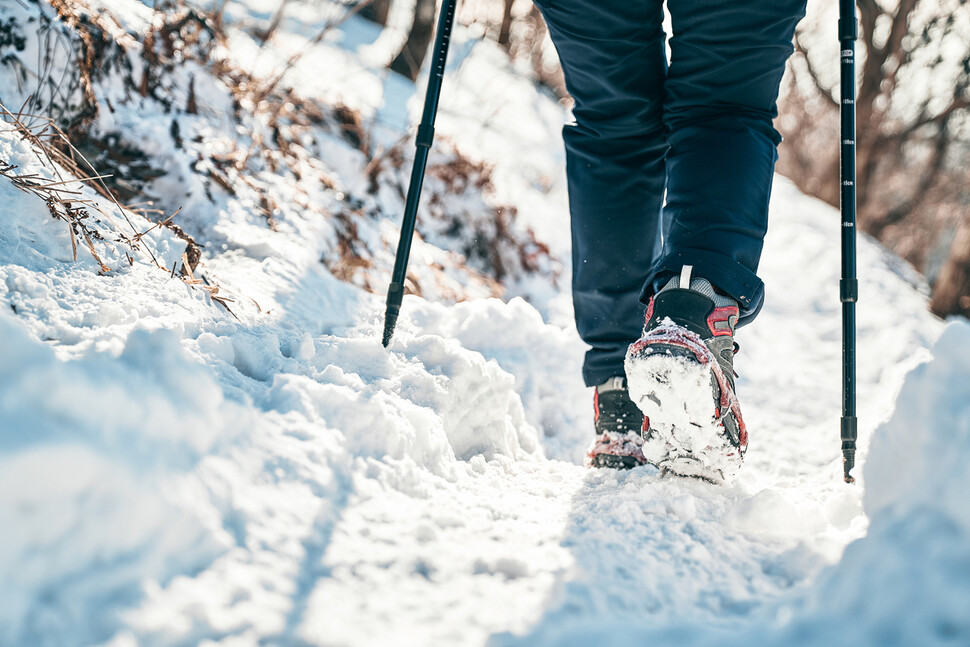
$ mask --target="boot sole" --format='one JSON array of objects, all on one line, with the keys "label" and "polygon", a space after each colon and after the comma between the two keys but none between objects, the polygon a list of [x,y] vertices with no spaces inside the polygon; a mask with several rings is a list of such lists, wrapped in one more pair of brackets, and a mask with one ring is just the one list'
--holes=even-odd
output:
[{"label": "boot sole", "polygon": [[661,344],[652,344],[628,354],[625,367],[631,398],[649,419],[651,430],[642,447],[644,458],[665,472],[719,482],[737,473],[741,463],[741,452],[729,442],[721,422],[715,418],[714,393],[714,377],[710,367],[713,357],[703,364],[685,349]]},{"label": "boot sole", "polygon": [[585,462],[586,467],[624,469],[630,469],[645,464],[645,460],[639,450],[639,446],[642,441],[640,435],[627,434],[618,436],[604,435],[596,438],[587,451]]},{"label": "boot sole", "polygon": [[624,456],[605,454],[598,454],[591,458],[590,467],[597,468],[622,469],[632,469],[645,464],[631,456]]}]

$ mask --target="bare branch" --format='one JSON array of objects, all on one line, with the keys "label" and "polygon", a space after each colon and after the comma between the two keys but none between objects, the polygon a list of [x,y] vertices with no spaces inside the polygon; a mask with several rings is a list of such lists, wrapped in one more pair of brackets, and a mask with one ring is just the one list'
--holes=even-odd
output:
[{"label": "bare branch", "polygon": [[933,312],[944,317],[953,313],[970,314],[970,221],[964,219],[958,226],[951,248],[949,257],[940,274],[934,287],[933,297],[930,306]]},{"label": "bare branch", "polygon": [[875,0],[857,0],[860,16],[860,25],[864,39],[866,37],[867,47],[874,47],[874,44],[870,45],[869,43],[872,39],[871,33],[873,34],[878,17],[884,13],[881,7],[879,7]]},{"label": "bare branch", "polygon": [[870,222],[869,231],[872,235],[879,236],[885,228],[902,220],[913,212],[939,178],[950,144],[950,138],[948,130],[948,118],[944,118],[940,123],[930,160],[926,166],[926,170],[912,191],[909,198],[896,206],[880,217]]},{"label": "bare branch", "polygon": [[886,51],[876,45],[874,35],[876,23],[879,17],[885,13],[875,0],[859,0],[858,4],[861,18],[860,22],[862,27],[860,37],[866,50],[866,59],[862,66],[862,76],[858,94],[858,103],[868,105],[879,92],[881,80],[881,69],[886,57]]},{"label": "bare branch", "polygon": [[314,47],[320,43],[327,34],[370,5],[374,0],[364,0],[351,7],[335,19],[327,22],[315,36],[303,48],[288,59],[279,73],[267,84],[261,90],[253,99],[257,103],[264,99],[274,90],[290,70],[294,66]]},{"label": "bare branch", "polygon": [[898,132],[886,136],[886,139],[897,141],[904,141],[914,134],[919,129],[932,124],[943,125],[958,112],[970,108],[970,97],[964,96],[954,97],[954,98],[948,106],[942,111],[932,116],[926,114],[925,103],[920,117],[904,129]]},{"label": "bare branch", "polygon": [[259,31],[256,35],[264,45],[268,42],[275,32],[281,22],[287,6],[290,0],[282,0],[274,13],[266,29]]},{"label": "bare branch", "polygon": [[909,20],[917,4],[917,0],[900,0],[899,6],[893,20],[888,39],[883,49],[889,54],[900,52],[903,39],[909,31]]}]

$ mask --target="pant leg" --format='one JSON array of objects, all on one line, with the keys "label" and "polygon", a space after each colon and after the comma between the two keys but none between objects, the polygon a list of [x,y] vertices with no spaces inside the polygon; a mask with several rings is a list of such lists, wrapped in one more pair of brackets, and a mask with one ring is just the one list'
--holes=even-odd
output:
[{"label": "pant leg", "polygon": [[671,59],[666,85],[665,120],[670,148],[667,157],[667,196],[663,214],[664,243],[661,256],[651,270],[641,299],[645,300],[685,264],[694,265],[694,275],[704,277],[741,304],[741,324],[751,321],[763,305],[764,285],[756,274],[767,227],[768,203],[780,136],[771,124],[777,114],[776,100],[786,61],[791,54],[795,26],[804,13],[806,0],[668,0],[672,20]]},{"label": "pant leg", "polygon": [[664,188],[663,84],[666,71],[661,0],[537,0],[561,60],[567,88],[575,101],[574,122],[564,127],[572,241],[572,290],[577,327],[582,339],[591,347],[586,356],[583,373],[587,385],[599,384],[611,377],[624,374],[623,360],[627,347],[641,335],[644,311],[639,299],[642,283],[660,250],[660,212]]}]

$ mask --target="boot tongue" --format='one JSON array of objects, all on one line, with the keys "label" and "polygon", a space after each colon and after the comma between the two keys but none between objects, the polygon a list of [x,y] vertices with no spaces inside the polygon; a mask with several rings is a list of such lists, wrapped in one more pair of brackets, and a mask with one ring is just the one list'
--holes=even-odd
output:
[{"label": "boot tongue", "polygon": [[648,327],[662,324],[664,320],[668,319],[678,326],[688,330],[704,339],[709,338],[711,334],[707,327],[707,319],[714,309],[711,299],[704,295],[695,291],[687,289],[674,289],[660,291],[655,297],[653,314]]}]

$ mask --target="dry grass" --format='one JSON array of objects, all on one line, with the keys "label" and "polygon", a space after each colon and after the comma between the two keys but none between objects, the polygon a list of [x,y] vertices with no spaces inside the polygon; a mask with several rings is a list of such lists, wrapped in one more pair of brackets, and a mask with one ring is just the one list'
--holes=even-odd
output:
[{"label": "dry grass", "polygon": [[[332,225],[333,243],[323,261],[335,276],[376,293],[384,289],[383,268],[372,259],[384,250],[371,248],[362,238],[360,224],[387,217],[369,196],[341,195],[323,203],[313,194],[321,188],[338,192],[337,184],[314,144],[324,131],[335,135],[366,156],[364,175],[370,179],[369,193],[376,194],[379,185],[393,185],[402,193],[412,136],[405,134],[390,148],[373,150],[371,127],[358,111],[342,105],[326,105],[306,98],[287,84],[287,74],[328,33],[368,4],[350,6],[272,74],[259,78],[218,54],[229,44],[220,8],[202,14],[179,0],[158,0],[152,24],[144,34],[126,32],[107,10],[88,11],[85,0],[50,0],[66,29],[76,63],[81,110],[70,134],[58,130],[50,116],[20,119],[23,137],[38,136],[44,140],[38,150],[51,150],[49,164],[59,164],[71,175],[88,178],[88,183],[116,207],[112,210],[124,218],[121,239],[130,246],[145,247],[126,213],[137,212],[185,240],[187,249],[182,268],[166,268],[167,273],[216,294],[198,272],[201,247],[159,210],[144,190],[165,170],[152,168],[152,158],[138,150],[138,142],[99,140],[91,136],[90,126],[99,108],[92,90],[106,70],[114,70],[133,95],[157,102],[173,115],[171,132],[175,147],[197,157],[189,165],[202,178],[211,200],[216,189],[252,202],[272,232],[284,228],[286,215],[296,210],[318,214]],[[468,261],[455,256],[455,262],[474,282],[491,286],[492,293],[501,294],[499,280],[538,270],[549,251],[515,224],[515,209],[491,205],[481,197],[490,191],[490,170],[455,151],[429,167],[425,201],[431,208],[428,230],[450,229],[455,233],[442,244]],[[180,132],[178,115],[204,112],[195,95],[195,79],[181,72],[188,61],[217,77],[231,92],[233,108],[228,117],[247,134],[241,138],[233,134],[203,147]],[[70,223],[75,241],[97,257],[99,239],[89,231],[91,220],[80,205],[71,202],[66,186],[29,187],[41,191],[60,189],[58,217]],[[432,265],[423,280],[445,283],[447,268]],[[272,24],[258,37],[268,44],[273,40],[275,29]],[[290,190],[281,194],[279,177],[291,177]],[[98,174],[87,159],[96,159],[106,173]],[[470,205],[475,214],[474,223],[462,217]],[[423,291],[416,277],[410,277],[414,293]],[[31,179],[22,177],[20,186],[27,187]],[[141,59],[141,65],[131,65],[132,58]]]},{"label": "dry grass", "polygon": [[[53,218],[68,224],[73,258],[77,262],[79,243],[85,247],[99,266],[99,273],[105,275],[112,271],[97,249],[110,244],[120,244],[126,247],[125,255],[129,265],[133,265],[136,257],[143,257],[156,267],[174,277],[178,272],[178,277],[187,284],[205,290],[212,299],[234,315],[227,304],[233,300],[219,293],[221,288],[193,275],[201,259],[201,246],[172,222],[177,212],[144,230],[137,228],[129,215],[131,211],[123,206],[104,182],[109,176],[99,174],[91,163],[80,153],[67,136],[49,117],[25,114],[22,109],[15,113],[0,104],[0,120],[6,127],[7,132],[14,132],[28,143],[38,162],[51,173],[55,180],[20,171],[16,165],[0,160],[0,175],[12,182],[14,186],[43,200]],[[168,228],[187,244],[180,269],[177,262],[170,269],[163,266],[151,248],[143,240],[147,234],[160,227]],[[103,210],[98,202],[83,197],[78,185],[87,185],[113,205],[112,213]],[[120,216],[128,229],[110,226],[114,216]],[[92,212],[102,217],[93,217]]]}]

